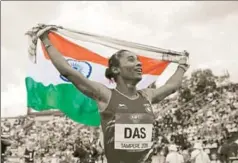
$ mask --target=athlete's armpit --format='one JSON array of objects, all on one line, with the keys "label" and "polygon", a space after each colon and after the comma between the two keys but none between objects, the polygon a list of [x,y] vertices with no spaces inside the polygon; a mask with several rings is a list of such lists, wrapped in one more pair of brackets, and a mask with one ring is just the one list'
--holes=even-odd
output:
[{"label": "athlete's armpit", "polygon": [[149,88],[145,89],[145,91],[150,99],[152,104],[154,103],[158,103],[159,102],[168,96],[172,94],[177,91],[177,90],[180,86],[182,82],[183,77],[185,72],[182,68],[179,68],[182,66],[178,66],[178,69],[176,71],[169,79],[166,83],[166,84],[161,87],[152,89],[154,88]]},{"label": "athlete's armpit", "polygon": [[78,85],[80,86],[76,86],[80,88],[78,89],[84,94],[93,99],[95,99],[99,101],[104,101],[103,97],[100,96],[101,92],[101,91],[99,88],[97,91],[93,91],[89,89],[88,89],[85,87]]}]

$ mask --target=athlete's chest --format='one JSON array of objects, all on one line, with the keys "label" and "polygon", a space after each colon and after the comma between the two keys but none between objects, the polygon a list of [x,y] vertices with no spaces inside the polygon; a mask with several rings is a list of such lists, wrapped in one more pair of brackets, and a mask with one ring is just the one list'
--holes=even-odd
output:
[{"label": "athlete's chest", "polygon": [[115,149],[138,150],[142,150],[150,148],[152,144],[151,139],[152,141],[152,130],[153,126],[154,118],[152,110],[150,103],[142,98],[139,98],[141,99],[131,101],[125,100],[121,100],[114,106],[115,124]]},{"label": "athlete's chest", "polygon": [[151,104],[145,99],[141,97],[135,100],[129,100],[125,98],[121,98],[120,100],[114,100],[114,102],[111,107],[112,111],[115,113],[141,113],[148,114],[152,115],[153,113]]}]

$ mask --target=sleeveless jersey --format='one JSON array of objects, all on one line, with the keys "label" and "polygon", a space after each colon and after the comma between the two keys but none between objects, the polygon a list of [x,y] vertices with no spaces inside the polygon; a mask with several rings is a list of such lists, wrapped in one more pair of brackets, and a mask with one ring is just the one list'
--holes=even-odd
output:
[{"label": "sleeveless jersey", "polygon": [[153,128],[154,116],[150,102],[144,97],[140,91],[138,91],[139,97],[133,100],[128,98],[117,91],[113,89],[110,101],[107,108],[101,114],[101,125],[103,133],[105,154],[107,158],[108,163],[141,163],[147,156],[153,144]]}]

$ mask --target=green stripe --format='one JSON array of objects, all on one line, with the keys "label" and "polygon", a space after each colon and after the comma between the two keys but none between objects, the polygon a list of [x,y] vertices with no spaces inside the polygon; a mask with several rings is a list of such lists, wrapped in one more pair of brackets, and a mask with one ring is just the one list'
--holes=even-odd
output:
[{"label": "green stripe", "polygon": [[27,106],[37,111],[41,111],[53,109],[58,109],[71,119],[79,123],[91,126],[100,126],[100,114],[99,114],[96,101],[90,98],[79,91],[71,84],[63,84],[53,85],[53,84],[46,86],[39,82],[34,81],[32,78],[28,77],[25,80],[27,92]]}]

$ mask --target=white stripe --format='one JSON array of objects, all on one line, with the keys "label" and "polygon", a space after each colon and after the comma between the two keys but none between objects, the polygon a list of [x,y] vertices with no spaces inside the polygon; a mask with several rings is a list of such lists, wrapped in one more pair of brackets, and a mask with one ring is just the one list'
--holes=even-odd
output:
[{"label": "white stripe", "polygon": [[[46,86],[50,84],[57,85],[57,84],[68,83],[61,79],[58,71],[49,60],[45,62],[38,62],[37,64],[31,63],[30,63],[29,67],[32,67],[28,69],[28,76],[34,79],[35,81],[40,82]],[[115,87],[115,84],[110,84],[109,80],[105,77],[105,73],[106,67],[98,64],[92,63],[90,63],[92,67],[92,71],[91,75],[89,79],[95,81],[102,83],[111,88]],[[153,75],[143,75],[143,79],[141,81],[138,85],[138,88],[145,88],[150,84],[156,80],[157,76]]]},{"label": "white stripe", "polygon": [[177,64],[173,63],[170,63],[167,68],[163,71],[163,73],[159,76],[158,77],[156,80],[156,86],[159,87],[163,86],[175,72],[177,68]]}]

